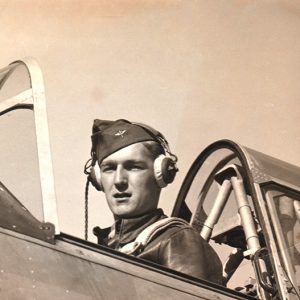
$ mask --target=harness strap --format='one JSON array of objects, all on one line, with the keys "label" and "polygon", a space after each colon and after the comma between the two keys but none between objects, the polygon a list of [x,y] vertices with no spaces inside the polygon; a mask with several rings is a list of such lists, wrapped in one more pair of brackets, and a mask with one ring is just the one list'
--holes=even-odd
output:
[{"label": "harness strap", "polygon": [[182,225],[189,225],[189,223],[182,219],[174,217],[170,217],[159,220],[145,228],[136,238],[134,241],[129,243],[125,245],[119,249],[120,252],[132,255],[136,255],[140,253],[145,247],[146,245],[150,243],[157,234],[162,231],[169,227],[178,227]]}]

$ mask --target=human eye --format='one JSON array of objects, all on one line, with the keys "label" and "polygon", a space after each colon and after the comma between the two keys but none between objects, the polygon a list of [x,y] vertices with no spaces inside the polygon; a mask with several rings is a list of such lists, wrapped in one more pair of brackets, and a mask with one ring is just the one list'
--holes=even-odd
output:
[{"label": "human eye", "polygon": [[106,173],[112,173],[115,169],[116,168],[112,165],[106,164],[108,165],[101,165],[100,168],[101,172]]},{"label": "human eye", "polygon": [[134,162],[129,164],[128,163],[127,169],[131,171],[140,171],[145,169],[145,167],[142,163]]},{"label": "human eye", "polygon": [[144,169],[140,166],[136,165],[137,166],[133,166],[132,165],[131,170],[136,171],[142,170]]}]

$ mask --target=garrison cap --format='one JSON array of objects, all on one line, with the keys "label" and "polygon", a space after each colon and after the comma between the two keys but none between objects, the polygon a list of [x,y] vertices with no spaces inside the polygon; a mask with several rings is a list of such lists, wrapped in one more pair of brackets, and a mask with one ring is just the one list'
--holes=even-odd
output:
[{"label": "garrison cap", "polygon": [[115,152],[127,146],[131,145],[135,143],[146,141],[157,141],[154,133],[153,133],[142,125],[135,124],[128,121],[129,120],[121,119],[115,121],[103,120],[95,119],[92,130],[92,153],[96,154],[99,163],[105,158]]}]

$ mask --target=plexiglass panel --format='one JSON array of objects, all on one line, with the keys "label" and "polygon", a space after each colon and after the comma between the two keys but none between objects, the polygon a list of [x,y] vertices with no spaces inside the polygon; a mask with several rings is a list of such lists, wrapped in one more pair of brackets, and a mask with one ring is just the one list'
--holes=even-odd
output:
[{"label": "plexiglass panel", "polygon": [[[29,109],[15,109],[7,112],[8,107],[4,106],[4,114],[0,113],[0,143],[1,147],[0,168],[0,180],[21,203],[39,220],[43,221],[43,214],[41,192],[38,163],[38,159],[35,130],[34,115],[33,111]],[[14,63],[5,68],[0,70],[0,104],[27,91],[26,98],[30,98],[32,102],[31,83],[30,76],[27,67],[22,63]]]},{"label": "plexiglass panel", "polygon": [[4,100],[8,99],[25,91],[31,88],[30,76],[27,69],[24,64],[18,63],[10,65],[10,66],[0,70],[0,103]]},{"label": "plexiglass panel", "polygon": [[[278,249],[281,254],[282,265],[285,269],[285,272],[291,276],[290,280],[295,280],[299,290],[300,288],[300,195],[292,195],[288,190],[278,187],[267,191],[266,197],[272,221]],[[290,272],[287,272],[289,268]]]},{"label": "plexiglass panel", "polygon": [[39,220],[43,220],[42,201],[38,166],[36,140],[34,124],[33,111],[26,109],[18,109],[5,114],[0,117],[0,141],[1,147],[0,170],[0,180],[21,203]]}]

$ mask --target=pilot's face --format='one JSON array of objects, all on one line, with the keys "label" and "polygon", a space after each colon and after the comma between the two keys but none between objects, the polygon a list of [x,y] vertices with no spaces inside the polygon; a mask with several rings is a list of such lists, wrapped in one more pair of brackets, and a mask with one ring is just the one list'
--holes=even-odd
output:
[{"label": "pilot's face", "polygon": [[152,156],[148,149],[141,143],[137,143],[121,149],[107,157],[100,163],[101,177],[101,181],[110,209],[115,216],[123,217],[127,218],[139,216],[149,212],[157,208],[160,193],[160,189],[157,184],[154,176],[153,165],[154,161]]}]

